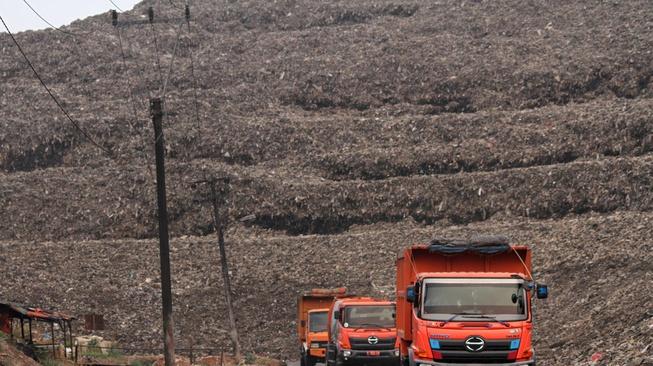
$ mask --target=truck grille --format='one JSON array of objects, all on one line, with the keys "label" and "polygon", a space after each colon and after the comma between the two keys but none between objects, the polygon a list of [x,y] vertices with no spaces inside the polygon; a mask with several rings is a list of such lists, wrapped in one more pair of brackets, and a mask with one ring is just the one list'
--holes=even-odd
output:
[{"label": "truck grille", "polygon": [[438,350],[442,356],[441,361],[452,363],[505,363],[508,359],[510,352],[516,350],[511,350],[511,340],[486,340],[485,347],[481,352],[470,352],[466,349],[464,340],[439,340],[440,349]]},{"label": "truck grille", "polygon": [[396,337],[388,338],[378,338],[378,343],[374,344],[370,344],[368,338],[356,338],[350,337],[350,342],[352,349],[357,350],[390,350],[395,348]]},{"label": "truck grille", "polygon": [[443,358],[438,360],[438,361],[455,364],[459,363],[462,364],[468,364],[472,363],[477,364],[494,364],[492,363],[500,364],[504,364],[507,362],[511,362],[505,356],[501,357],[489,357],[478,355],[474,355],[462,357],[458,357],[451,355],[447,356],[443,355]]},{"label": "truck grille", "polygon": [[[511,351],[511,340],[485,340],[485,346],[484,351]],[[465,347],[465,340],[439,340],[440,350],[445,351],[467,351]]]}]

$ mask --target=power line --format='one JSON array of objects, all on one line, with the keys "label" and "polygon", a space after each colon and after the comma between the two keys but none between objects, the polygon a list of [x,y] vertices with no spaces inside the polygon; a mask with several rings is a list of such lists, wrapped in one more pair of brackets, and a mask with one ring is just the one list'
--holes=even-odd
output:
[{"label": "power line", "polygon": [[177,6],[174,2],[173,0],[169,0],[169,2],[171,5],[173,7],[177,9],[183,9],[183,7]]},{"label": "power line", "polygon": [[78,122],[74,120],[51,91],[47,85],[36,70],[31,62],[14,36],[5,22],[1,15],[0,20],[3,23],[4,27],[21,54],[37,78],[50,96],[59,108],[71,123],[87,140],[110,156],[112,155],[110,151],[106,148],[95,141],[91,135],[82,129]]},{"label": "power line", "polygon": [[194,103],[195,111],[196,122],[197,126],[198,140],[201,139],[202,135],[200,131],[201,126],[200,119],[199,111],[198,92],[198,83],[197,79],[195,75],[194,65],[194,61],[192,49],[192,33],[190,21],[190,5],[187,3],[185,7],[185,14],[187,27],[189,35],[189,42],[188,49],[190,61],[190,69],[193,82]]},{"label": "power line", "polygon": [[[132,130],[138,134],[145,145],[145,138],[139,129],[138,130],[134,124],[138,121],[138,116],[136,102],[130,77],[127,73],[127,62],[126,57],[123,46],[121,33],[119,27],[115,26],[116,32],[118,37],[119,43],[123,66],[126,74],[126,80],[129,93],[129,100],[132,107],[134,122],[128,122]],[[140,150],[145,163],[148,168],[150,178],[154,177],[149,164],[147,155],[144,150]]]},{"label": "power line", "polygon": [[165,99],[166,94],[167,90],[167,86],[171,76],[177,51],[180,42],[181,36],[181,32],[183,27],[183,23],[180,23],[179,26],[177,33],[177,37],[175,45],[173,51],[172,58],[170,62],[169,70],[164,83],[162,93],[161,92],[162,99]]},{"label": "power line", "polygon": [[52,28],[67,35],[75,35],[71,32],[65,31],[55,26],[39,14],[27,1],[28,0],[23,0],[23,1],[41,20],[47,24]]},{"label": "power line", "polygon": [[156,64],[157,69],[159,77],[159,83],[162,84],[163,82],[163,78],[160,58],[159,54],[159,50],[157,36],[154,26],[154,11],[152,7],[148,7],[148,18],[152,35],[152,40],[153,38],[155,48]]},{"label": "power line", "polygon": [[123,12],[124,12],[113,0],[109,0],[110,3],[116,7],[118,11]]},{"label": "power line", "polygon": [[[55,26],[44,18],[40,13],[27,2],[27,0],[22,1],[31,9],[34,14],[38,16],[41,20],[52,28],[60,32],[65,35],[73,38],[76,44],[73,47],[74,52],[75,52],[79,60],[82,61],[81,53],[79,45],[81,45],[77,41],[78,34],[71,32],[63,30]],[[85,81],[84,83],[85,78],[83,78],[79,71],[75,72],[78,79],[82,81],[81,85],[84,90],[86,96],[89,97],[91,94],[87,87]]]}]

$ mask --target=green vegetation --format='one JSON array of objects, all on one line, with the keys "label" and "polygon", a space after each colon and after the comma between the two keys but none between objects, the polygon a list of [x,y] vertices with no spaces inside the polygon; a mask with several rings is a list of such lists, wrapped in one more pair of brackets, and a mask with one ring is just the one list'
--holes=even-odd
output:
[{"label": "green vegetation", "polygon": [[247,352],[245,355],[245,363],[250,365],[255,363],[257,360],[257,358],[255,354],[250,352]]},{"label": "green vegetation", "polygon": [[43,366],[61,366],[61,363],[58,361],[54,360],[51,358],[46,358],[44,359],[39,359],[39,363]]},{"label": "green vegetation", "polygon": [[86,346],[80,347],[80,351],[81,355],[97,359],[104,359],[121,358],[125,355],[118,349],[112,348],[107,350],[101,348],[97,340],[95,339],[91,339]]},{"label": "green vegetation", "polygon": [[135,360],[130,363],[130,366],[150,366],[155,362],[151,361]]}]

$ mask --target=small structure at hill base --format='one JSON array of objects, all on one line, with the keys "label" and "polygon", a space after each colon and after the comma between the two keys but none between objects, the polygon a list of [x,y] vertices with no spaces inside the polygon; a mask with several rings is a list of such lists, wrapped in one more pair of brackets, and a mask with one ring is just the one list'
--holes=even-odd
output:
[{"label": "small structure at hill base", "polygon": [[[61,331],[64,348],[63,353],[63,358],[72,357],[72,352],[66,352],[66,346],[73,345],[72,322],[76,318],[60,312],[44,310],[36,307],[30,307],[2,301],[0,304],[0,330],[12,337],[18,337],[22,338],[24,342],[34,348],[41,347],[52,347],[53,358],[57,358],[57,346],[55,334],[55,323]],[[33,322],[39,322],[49,324],[49,344],[38,342],[40,344],[35,344],[33,334]],[[19,334],[14,334],[16,325],[20,329]],[[27,336],[25,330],[26,322],[28,326]]]}]

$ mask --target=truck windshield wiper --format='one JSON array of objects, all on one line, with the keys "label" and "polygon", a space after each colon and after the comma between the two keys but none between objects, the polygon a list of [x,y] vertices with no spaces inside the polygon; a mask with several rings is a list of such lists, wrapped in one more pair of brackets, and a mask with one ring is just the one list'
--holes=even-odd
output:
[{"label": "truck windshield wiper", "polygon": [[483,314],[479,314],[477,315],[468,315],[467,317],[471,318],[484,319],[489,319],[499,323],[505,326],[506,327],[510,327],[509,323],[506,322],[498,319],[496,317]]},{"label": "truck windshield wiper", "polygon": [[473,314],[466,312],[462,312],[458,313],[455,313],[448,319],[441,323],[441,326],[443,326],[452,321],[459,316],[466,316],[473,315]]}]

